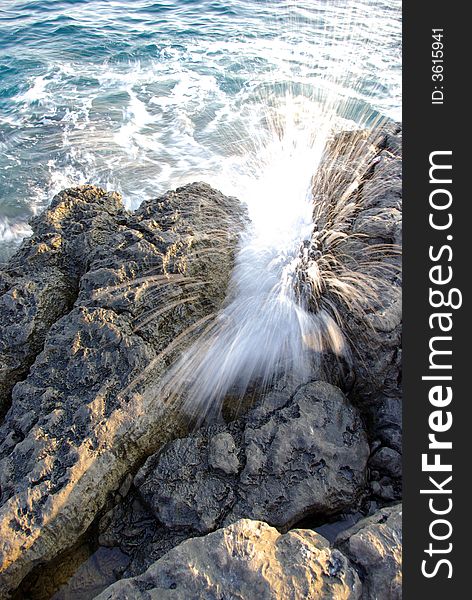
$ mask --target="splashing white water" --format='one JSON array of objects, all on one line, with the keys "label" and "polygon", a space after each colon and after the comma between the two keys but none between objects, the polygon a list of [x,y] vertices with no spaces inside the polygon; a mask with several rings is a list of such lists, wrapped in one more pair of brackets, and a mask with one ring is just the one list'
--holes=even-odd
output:
[{"label": "splashing white water", "polygon": [[[225,175],[225,186],[215,179],[211,182],[227,192],[229,180],[235,179],[234,193],[247,203],[252,224],[243,236],[230,286],[227,304],[197,342],[187,350],[171,371],[172,380],[179,380],[179,394],[185,397],[186,410],[200,419],[214,412],[219,413],[225,396],[242,397],[253,383],[264,389],[277,377],[286,376],[300,380],[322,372],[322,355],[327,351],[349,360],[350,350],[337,319],[337,312],[322,306],[311,312],[296,292],[297,277],[315,226],[312,190],[313,181],[328,141],[338,130],[364,126],[368,120],[368,114],[358,110],[356,124],[340,118],[339,114],[351,114],[352,97],[346,97],[345,90],[354,91],[356,86],[351,63],[353,59],[348,42],[352,36],[352,14],[348,12],[332,33],[325,35],[326,48],[337,57],[330,62],[331,67],[317,93],[308,96],[296,95],[291,88],[282,101],[272,102],[270,88],[262,93],[263,115],[255,115],[254,150],[239,161],[235,160]],[[313,288],[321,288],[321,276],[313,262],[309,275]],[[265,132],[261,134],[261,122],[266,123]],[[349,294],[353,288],[349,284],[345,288]]]},{"label": "splashing white water", "polygon": [[31,229],[29,225],[22,220],[13,220],[6,217],[0,217],[0,242],[9,242],[19,240],[26,236],[31,235]]},{"label": "splashing white water", "polygon": [[[203,180],[247,203],[252,224],[241,241],[226,306],[203,338],[187,352],[174,371],[185,382],[187,397],[204,411],[234,389],[240,395],[254,379],[266,384],[280,371],[306,373],[311,360],[327,348],[342,356],[346,351],[343,337],[335,320],[323,309],[311,314],[295,295],[294,284],[304,245],[313,231],[311,182],[326,143],[335,130],[364,125],[363,111],[399,113],[399,67],[396,45],[400,35],[399,2],[359,0],[314,3],[302,0],[298,2],[254,2],[253,10],[262,10],[263,20],[251,19],[247,38],[231,23],[229,38],[187,36],[188,21],[172,22],[180,33],[160,42],[155,51],[141,60],[71,63],[67,61],[50,63],[47,72],[36,77],[14,99],[17,106],[12,130],[37,132],[41,159],[48,153],[47,187],[25,178],[29,190],[41,190],[36,204],[43,204],[58,188],[90,181],[124,193],[126,205],[133,209],[145,198],[194,180]],[[91,13],[78,8],[77,18],[86,22]],[[29,154],[22,159],[26,166],[38,157]]]},{"label": "splashing white water", "polygon": [[247,205],[252,225],[243,233],[230,285],[227,302],[212,325],[184,354],[171,371],[171,377],[184,390],[178,393],[185,396],[186,410],[201,418],[220,410],[222,400],[229,394],[241,398],[253,382],[265,389],[275,377],[286,374],[297,379],[310,377],[316,362],[319,369],[321,353],[328,351],[347,358],[349,352],[338,324],[325,309],[311,313],[296,294],[296,283],[304,252],[304,243],[310,241],[313,231],[313,176],[317,169],[330,136],[340,126],[340,119],[331,111],[328,103],[323,105],[288,95],[271,111],[268,141],[256,152],[257,160],[252,169],[246,163],[246,177],[239,175],[237,184]]}]

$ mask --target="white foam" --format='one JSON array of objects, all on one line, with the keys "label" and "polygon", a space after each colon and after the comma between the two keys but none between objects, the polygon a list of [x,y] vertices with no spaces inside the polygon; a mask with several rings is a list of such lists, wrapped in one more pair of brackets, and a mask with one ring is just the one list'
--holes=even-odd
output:
[{"label": "white foam", "polygon": [[43,101],[48,98],[48,93],[46,89],[49,83],[45,76],[39,76],[31,79],[31,84],[28,90],[18,96],[17,99],[18,101],[30,104],[35,102],[39,102]]},{"label": "white foam", "polygon": [[[259,152],[275,152],[266,118],[287,90],[314,106],[324,94],[368,105],[385,113],[399,117],[401,84],[400,60],[394,46],[401,34],[398,12],[382,1],[378,10],[368,1],[323,3],[322,10],[307,0],[300,1],[273,8],[287,17],[283,26],[249,17],[246,31],[254,33],[280,28],[276,37],[266,36],[245,37],[245,30],[233,35],[237,24],[222,23],[233,31],[227,38],[179,35],[189,24],[175,14],[175,35],[156,40],[156,54],[128,63],[112,61],[72,63],[58,55],[44,73],[28,80],[28,89],[14,99],[17,107],[15,113],[1,119],[14,131],[4,150],[7,155],[21,154],[23,135],[37,136],[37,147],[43,146],[44,161],[53,161],[47,171],[34,155],[21,157],[27,202],[38,209],[45,206],[60,185],[71,186],[86,182],[117,188],[123,194],[126,205],[133,209],[144,199],[193,180],[206,180],[228,193],[241,197],[262,196],[253,185],[264,166]],[[98,3],[93,13],[79,6],[70,8],[70,15],[84,25],[94,20],[97,27],[122,16],[117,12],[123,3]],[[361,83],[370,77],[383,86],[374,97],[363,89]],[[265,211],[264,202],[249,201],[254,219]],[[303,25],[303,20],[314,19],[316,27],[312,32]],[[307,128],[316,125],[315,117],[313,113],[306,122]],[[335,31],[324,36],[323,31],[335,25]],[[335,36],[346,35],[342,44]],[[260,11],[265,12],[266,3],[260,3]],[[360,13],[353,15],[353,5]]]},{"label": "white foam", "polygon": [[30,236],[32,234],[32,230],[27,222],[20,220],[13,220],[6,217],[0,217],[0,242],[10,242],[19,241],[26,237]]},{"label": "white foam", "polygon": [[226,185],[233,181],[233,190],[247,203],[252,225],[243,235],[230,285],[229,300],[218,316],[214,326],[187,351],[170,372],[172,387],[182,388],[189,412],[202,416],[220,408],[220,403],[227,393],[243,394],[254,380],[264,387],[276,374],[289,373],[296,378],[306,377],[313,367],[313,363],[327,348],[339,355],[348,355],[343,335],[334,319],[324,309],[313,315],[296,298],[295,285],[303,241],[310,240],[313,229],[312,177],[317,168],[328,140],[335,130],[346,127],[333,112],[329,102],[323,105],[306,98],[288,95],[265,115],[268,125],[266,133],[254,140],[254,153],[225,172]]}]

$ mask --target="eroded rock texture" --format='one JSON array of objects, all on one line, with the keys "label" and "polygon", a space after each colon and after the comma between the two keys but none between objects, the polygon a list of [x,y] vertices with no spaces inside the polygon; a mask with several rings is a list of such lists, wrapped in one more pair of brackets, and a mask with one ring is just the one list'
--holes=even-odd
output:
[{"label": "eroded rock texture", "polygon": [[11,392],[16,383],[25,378],[31,365],[41,351],[48,331],[56,321],[70,310],[76,298],[80,277],[85,273],[90,256],[100,246],[109,244],[116,231],[116,221],[124,214],[121,200],[117,194],[108,194],[97,188],[90,186],[60,194],[53,202],[50,209],[33,220],[34,237],[23,245],[0,275],[0,319],[2,326],[0,341],[0,414],[8,409],[11,402]]},{"label": "eroded rock texture", "polygon": [[[119,196],[88,185],[57,195],[49,209],[32,223],[34,232],[0,275],[0,412],[8,410],[0,430],[0,597],[7,597],[29,572],[47,563],[53,572],[55,557],[73,546],[99,516],[100,544],[126,553],[126,578],[103,593],[99,598],[220,598],[223,591],[246,598],[356,598],[400,598],[401,515],[398,508],[384,509],[337,537],[335,549],[311,530],[282,534],[307,517],[320,524],[367,506],[371,509],[401,497],[400,259],[391,245],[401,244],[401,131],[391,123],[379,131],[342,133],[333,140],[314,184],[315,196],[329,210],[315,215],[315,229],[335,232],[323,238],[345,263],[343,274],[382,275],[379,292],[352,311],[332,295],[334,286],[319,287],[337,311],[352,348],[351,372],[334,360],[326,371],[340,388],[318,381],[279,384],[256,402],[248,412],[231,423],[209,425],[190,435],[176,405],[163,406],[159,388],[143,385],[158,380],[173,359],[211,319],[225,299],[237,238],[247,219],[238,201],[197,183],[145,203],[134,214],[124,210]],[[303,256],[308,270],[323,255],[322,236],[315,237]],[[375,500],[367,503],[366,481]],[[327,263],[337,278],[336,263]],[[247,396],[245,410],[254,398]]]},{"label": "eroded rock texture", "polygon": [[73,545],[94,519],[110,494],[135,465],[175,433],[169,410],[163,412],[158,395],[139,395],[139,381],[150,365],[157,376],[171,358],[176,340],[184,346],[189,340],[186,329],[211,316],[223,301],[233,261],[234,249],[246,217],[237,199],[225,197],[205,184],[193,184],[145,203],[133,215],[124,210],[120,197],[89,186],[63,192],[54,199],[49,209],[33,222],[34,235],[26,241],[2,274],[1,317],[6,320],[6,337],[0,345],[2,392],[5,398],[13,387],[11,405],[0,431],[0,503],[1,575],[0,596],[15,588],[30,570]]},{"label": "eroded rock texture", "polygon": [[222,598],[231,598],[271,600],[275,598],[289,598],[295,600],[318,600],[322,598],[339,600],[358,599],[361,593],[361,586],[357,573],[338,549],[332,549],[324,538],[309,530],[293,530],[284,535],[266,524],[258,521],[242,520],[206,536],[185,541],[156,562],[143,574],[135,578],[122,580],[111,586],[96,598],[100,600],[137,599],[151,598],[185,600],[196,598],[203,600],[216,600]]},{"label": "eroded rock texture", "polygon": [[[367,424],[372,448],[371,474],[373,485],[372,490],[383,502],[401,498],[401,439],[402,435],[401,386],[401,278],[402,192],[401,127],[389,122],[374,130],[347,132],[337,135],[328,147],[318,175],[314,180],[315,220],[312,256],[335,256],[331,263],[336,282],[325,284],[324,292],[337,311],[352,351],[352,368],[350,377],[340,383],[354,403],[360,407]],[[375,284],[371,295],[367,292],[350,304],[339,300],[340,295],[352,300],[349,285],[362,290],[353,276],[374,276]]]},{"label": "eroded rock texture", "polygon": [[262,520],[284,531],[308,515],[328,516],[357,506],[365,485],[365,469],[369,451],[360,416],[337,388],[321,381],[289,388],[283,388],[269,393],[258,406],[239,420],[228,425],[204,429],[189,437],[173,441],[146,461],[134,479],[135,493],[102,521],[101,544],[120,545],[134,560],[130,572],[140,572],[154,560],[187,537],[204,534],[243,518]]}]

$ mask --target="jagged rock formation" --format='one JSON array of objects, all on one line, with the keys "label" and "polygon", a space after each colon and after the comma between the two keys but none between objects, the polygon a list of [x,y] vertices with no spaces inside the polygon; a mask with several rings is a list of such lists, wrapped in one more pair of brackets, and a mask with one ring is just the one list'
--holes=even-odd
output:
[{"label": "jagged rock formation", "polygon": [[[380,501],[390,501],[401,498],[401,440],[402,436],[401,343],[401,283],[402,191],[401,126],[387,121],[382,127],[363,131],[344,132],[336,136],[328,147],[314,183],[315,211],[315,227],[312,245],[312,254],[315,260],[326,254],[335,282],[324,284],[323,293],[337,310],[352,350],[352,365],[351,378],[340,377],[340,385],[348,393],[350,400],[360,407],[367,424],[372,450],[371,468],[372,490]],[[375,288],[370,295],[368,281],[365,293],[353,299],[350,288],[354,276],[375,277]],[[339,296],[347,295],[352,303],[339,302]],[[308,260],[306,267],[308,272],[311,264]]]},{"label": "jagged rock formation", "polygon": [[360,416],[338,389],[326,383],[316,382],[273,391],[245,416],[225,426],[208,427],[187,438],[176,440],[148,459],[135,478],[133,500],[118,506],[102,520],[101,544],[121,545],[123,551],[134,557],[130,572],[137,573],[185,538],[207,533],[242,518],[262,520],[284,531],[308,515],[318,515],[323,518],[357,507],[365,486],[365,470],[369,451]]},{"label": "jagged rock formation", "polygon": [[[12,394],[11,407],[0,430],[0,482],[1,596],[15,588],[34,566],[50,560],[77,541],[104,505],[108,495],[119,487],[122,480],[146,456],[178,431],[168,411],[161,410],[159,396],[143,396],[127,388],[153,364],[153,372],[159,374],[173,354],[165,350],[183,333],[183,345],[189,341],[184,332],[216,311],[224,298],[238,236],[246,217],[240,203],[202,184],[193,184],[143,204],[134,214],[124,210],[120,197],[89,186],[63,192],[54,199],[49,209],[33,222],[33,232],[3,273],[1,317],[7,324],[7,339],[0,345],[3,383],[2,392],[6,394],[18,378]],[[49,306],[54,306],[45,322],[40,319]],[[18,330],[23,332],[10,347],[9,342]]]},{"label": "jagged rock formation", "polygon": [[[340,303],[338,312],[353,348],[351,373],[334,361],[326,371],[336,386],[317,381],[280,383],[262,397],[256,392],[245,400],[246,415],[231,414],[232,422],[208,425],[191,434],[177,404],[163,406],[159,388],[145,385],[159,380],[174,358],[212,318],[225,300],[238,235],[247,220],[240,203],[202,184],[193,184],[144,203],[134,214],[125,210],[118,195],[88,186],[62,192],[45,212],[33,221],[33,232],[0,275],[0,416],[6,413],[0,432],[0,597],[7,597],[28,574],[46,564],[52,572],[56,557],[79,542],[92,523],[99,524],[100,545],[120,549],[130,558],[124,575],[135,579],[118,582],[101,596],[105,598],[146,597],[146,589],[160,597],[208,597],[229,585],[232,571],[245,587],[242,597],[345,598],[399,598],[401,573],[401,508],[375,510],[401,497],[401,315],[400,258],[392,250],[392,244],[401,244],[401,132],[394,124],[380,131],[343,133],[333,140],[315,183],[315,196],[333,208],[345,207],[335,223],[343,234],[336,251],[348,259],[347,268],[366,275],[379,273],[378,249],[382,249],[382,293],[366,299],[363,311],[350,311]],[[284,533],[307,517],[318,524],[359,509],[371,516],[337,538],[334,548],[310,530]],[[317,237],[306,257],[307,270],[323,250]],[[267,578],[257,570],[270,566]]]}]

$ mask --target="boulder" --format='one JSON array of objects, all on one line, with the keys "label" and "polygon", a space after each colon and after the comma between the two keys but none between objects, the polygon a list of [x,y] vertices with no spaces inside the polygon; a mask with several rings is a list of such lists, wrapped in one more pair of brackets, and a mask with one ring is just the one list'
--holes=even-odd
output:
[{"label": "boulder", "polygon": [[108,588],[98,596],[96,600],[110,600],[127,598],[140,599],[155,597],[161,599],[186,600],[192,598],[204,600],[216,600],[220,598],[238,598],[242,600],[285,598],[296,600],[318,600],[322,598],[334,598],[343,600],[360,598],[361,585],[356,572],[340,551],[331,548],[324,538],[310,530],[293,530],[283,535],[265,523],[244,519],[203,537],[190,539],[182,543],[149,567],[145,573],[134,578],[121,580]]},{"label": "boulder", "polygon": [[353,527],[340,534],[335,541],[335,545],[351,562],[357,570],[363,583],[362,600],[401,600],[402,596],[402,508],[401,504],[381,509],[372,516],[362,520]]},{"label": "boulder", "polygon": [[311,382],[303,385],[273,390],[248,414],[229,424],[205,428],[188,437],[173,441],[148,459],[134,479],[135,495],[125,508],[119,506],[102,521],[100,542],[112,546],[116,544],[133,556],[132,573],[138,572],[187,537],[205,534],[243,518],[263,520],[282,531],[286,531],[309,515],[315,518],[324,519],[357,506],[365,488],[365,471],[369,450],[361,419],[356,409],[349,404],[340,390],[325,382]]},{"label": "boulder", "polygon": [[[5,270],[6,291],[0,310],[7,311],[8,324],[7,335],[15,336],[15,323],[19,328],[18,343],[2,361],[19,380],[12,390],[11,406],[0,429],[0,574],[0,596],[9,594],[33,568],[51,560],[79,539],[129,472],[166,441],[180,432],[175,411],[164,407],[159,393],[139,393],[146,376],[154,381],[179,351],[192,341],[190,333],[213,317],[225,297],[239,235],[247,218],[238,200],[226,197],[204,184],[193,184],[145,203],[133,214],[123,209],[120,197],[89,186],[63,192],[54,199],[49,209],[32,222],[33,236],[25,242]],[[39,326],[41,314],[53,305],[48,320]]]}]

